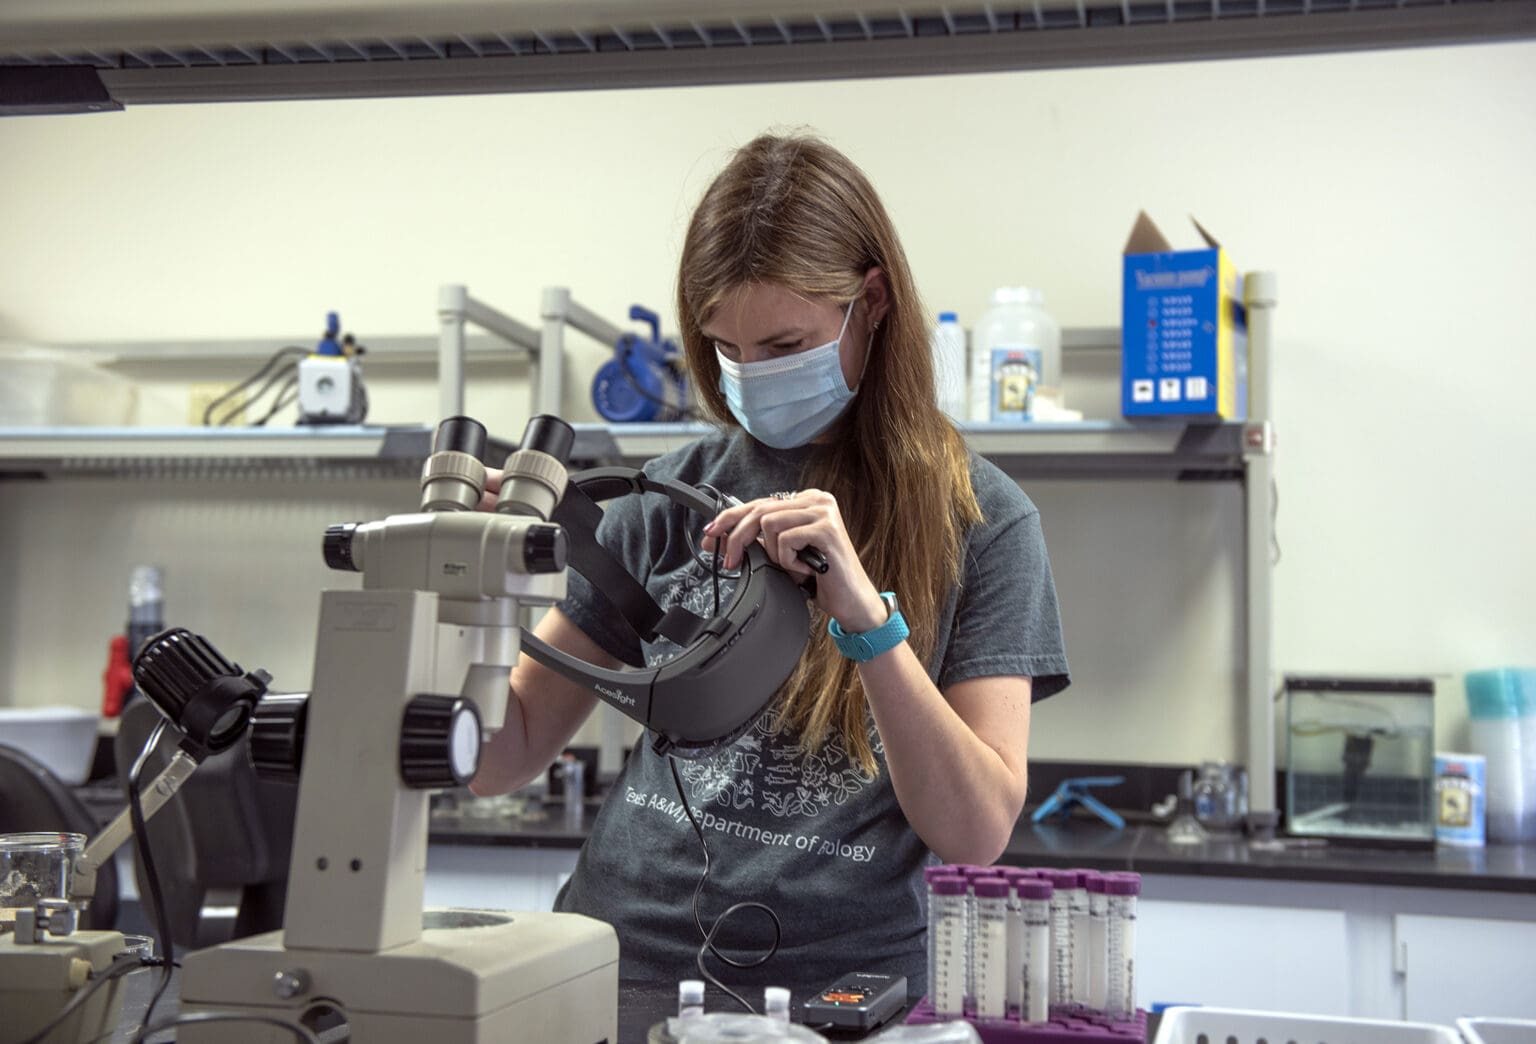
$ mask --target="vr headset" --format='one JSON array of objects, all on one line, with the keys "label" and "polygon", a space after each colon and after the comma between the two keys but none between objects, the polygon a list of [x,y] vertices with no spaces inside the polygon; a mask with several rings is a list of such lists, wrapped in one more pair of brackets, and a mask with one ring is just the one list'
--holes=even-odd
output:
[{"label": "vr headset", "polygon": [[731,604],[709,619],[676,605],[665,611],[595,537],[603,512],[597,502],[631,494],[658,494],[709,519],[724,505],[722,498],[681,482],[652,479],[636,468],[608,467],[573,474],[551,520],[565,528],[569,541],[568,566],[582,574],[645,643],[663,636],[683,649],[676,657],[657,667],[602,668],[561,652],[524,629],[521,634],[522,650],[536,661],[594,692],[598,697],[654,732],[657,753],[700,756],[732,742],[750,727],[797,664],[807,643],[810,617],[807,602],[814,593],[814,583],[801,584],[770,561],[764,548],[755,541],[748,543]]}]

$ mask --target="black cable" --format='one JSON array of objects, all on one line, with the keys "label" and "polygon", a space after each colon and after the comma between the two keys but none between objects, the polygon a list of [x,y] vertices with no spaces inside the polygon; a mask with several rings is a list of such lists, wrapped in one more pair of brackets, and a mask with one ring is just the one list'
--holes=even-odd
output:
[{"label": "black cable", "polygon": [[147,1031],[151,1034],[158,1033],[179,1025],[231,1022],[253,1022],[272,1026],[289,1031],[299,1040],[309,1044],[321,1044],[315,1033],[303,1025],[271,1016],[237,1013],[193,1013],[175,1016],[162,1020]]},{"label": "black cable", "polygon": [[290,376],[277,392],[274,403],[267,413],[249,424],[253,427],[262,427],[279,412],[283,409],[297,401],[299,378],[295,376]]},{"label": "black cable", "polygon": [[308,354],[310,350],[297,346],[286,346],[273,354],[254,374],[232,387],[209,403],[204,412],[203,419],[204,426],[214,426],[211,419],[214,409],[243,389],[257,382],[275,365],[286,356],[293,354]]},{"label": "black cable", "polygon": [[[680,414],[682,420],[700,420],[699,414],[686,404],[686,386],[680,388],[679,393],[681,397],[678,403],[674,403],[649,392],[640,385],[632,373],[626,361],[627,356],[633,352],[625,352],[626,357],[618,360],[619,367],[627,382],[635,392],[643,398]],[[674,363],[662,363],[674,373],[680,372]]]},{"label": "black cable", "polygon": [[158,930],[163,973],[146,1009],[141,1026],[133,1039],[133,1044],[142,1044],[146,1037],[154,1009],[168,986],[171,978],[174,946],[169,920],[148,840],[147,830],[140,794],[140,779],[145,767],[167,726],[167,722],[162,718],[152,731],[143,749],[135,761],[129,774],[128,787],[129,808],[136,850],[143,867]]},{"label": "black cable", "polygon": [[[711,573],[713,593],[713,616],[718,618],[720,614],[720,567],[719,540],[717,537],[716,550],[711,559]],[[718,517],[723,499],[719,491],[714,490],[715,502],[714,506],[716,517]]]},{"label": "black cable", "polygon": [[143,966],[143,960],[136,955],[118,957],[98,976],[78,991],[53,1019],[19,1044],[38,1044],[83,1006],[96,991],[106,984]]},{"label": "black cable", "polygon": [[[704,963],[705,953],[711,953],[724,964],[737,969],[747,969],[763,965],[776,954],[782,938],[782,927],[779,918],[769,906],[759,901],[745,901],[734,904],[719,915],[708,930],[704,929],[699,911],[699,902],[711,869],[711,859],[702,829],[688,804],[675,758],[669,756],[671,771],[681,804],[698,837],[704,857],[704,868],[693,896],[692,905],[693,918],[703,940],[695,961],[701,976],[738,1002],[751,1014],[758,1014],[751,1004],[709,972]],[[715,946],[714,939],[729,917],[742,909],[755,909],[763,911],[772,922],[775,934],[773,941],[765,953],[752,961],[739,961],[724,954]]]},{"label": "black cable", "polygon": [[281,368],[270,374],[263,385],[246,399],[232,408],[217,420],[217,426],[228,426],[237,418],[252,408],[274,388],[278,388],[278,395],[287,385],[287,381],[296,380],[296,366],[291,368]]}]

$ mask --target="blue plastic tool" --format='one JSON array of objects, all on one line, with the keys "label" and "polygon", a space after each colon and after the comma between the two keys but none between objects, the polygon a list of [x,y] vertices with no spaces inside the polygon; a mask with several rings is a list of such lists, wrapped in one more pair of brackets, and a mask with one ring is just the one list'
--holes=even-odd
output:
[{"label": "blue plastic tool", "polygon": [[1115,829],[1124,829],[1125,823],[1123,818],[1090,793],[1090,788],[1114,786],[1124,782],[1124,777],[1079,777],[1062,781],[1049,798],[1037,808],[1031,817],[1032,822],[1039,823],[1053,816],[1064,821],[1070,816],[1075,806],[1080,805],[1098,816]]}]

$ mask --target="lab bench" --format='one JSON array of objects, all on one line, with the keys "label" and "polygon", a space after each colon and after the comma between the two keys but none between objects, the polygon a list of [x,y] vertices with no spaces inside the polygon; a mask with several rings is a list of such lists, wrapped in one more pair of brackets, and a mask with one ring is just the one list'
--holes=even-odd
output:
[{"label": "lab bench", "polygon": [[[675,983],[648,983],[620,982],[618,994],[618,1035],[614,1044],[646,1044],[650,1027],[677,1012],[677,988]],[[111,1038],[112,1044],[128,1044],[133,1030],[142,1019],[160,973],[155,970],[132,972],[125,982],[123,1010],[117,1030]],[[173,971],[172,979],[155,1010],[157,1021],[179,1009],[179,972]],[[710,1010],[727,1010],[727,1001],[711,987],[707,999]]]},{"label": "lab bench", "polygon": [[[1074,820],[1062,826],[1020,823],[999,863],[1137,871],[1144,881],[1137,936],[1140,1004],[1183,1001],[1226,1006],[1446,1023],[1469,1012],[1536,1018],[1536,993],[1512,990],[1511,976],[1536,950],[1536,845],[1493,845],[1484,849],[1378,850],[1333,846],[1263,852],[1236,838],[1187,847],[1168,846],[1161,824],[1133,824],[1118,832],[1098,823]],[[572,869],[597,807],[588,803],[577,820],[555,804],[525,820],[485,820],[439,810],[431,825],[427,875],[427,903],[546,909]]]}]

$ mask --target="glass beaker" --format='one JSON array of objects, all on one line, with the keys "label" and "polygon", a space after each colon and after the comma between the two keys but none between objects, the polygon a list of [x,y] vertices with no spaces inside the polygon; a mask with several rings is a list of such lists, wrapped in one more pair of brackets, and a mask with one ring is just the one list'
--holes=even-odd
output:
[{"label": "glass beaker", "polygon": [[71,833],[34,832],[26,833],[0,834],[0,923],[7,931],[14,923],[18,910],[31,908],[44,899],[70,900],[71,878],[75,862],[84,850],[86,839],[84,835]]}]

